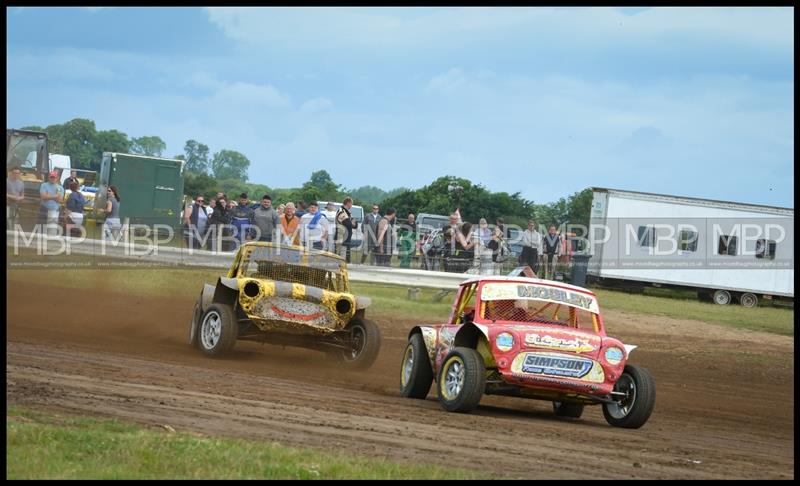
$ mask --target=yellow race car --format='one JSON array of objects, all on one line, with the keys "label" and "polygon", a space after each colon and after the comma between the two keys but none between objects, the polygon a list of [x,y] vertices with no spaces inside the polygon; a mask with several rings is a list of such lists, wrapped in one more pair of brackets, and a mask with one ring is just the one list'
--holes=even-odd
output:
[{"label": "yellow race car", "polygon": [[340,256],[326,252],[264,242],[247,242],[240,247],[227,274],[220,277],[214,285],[205,284],[195,305],[190,327],[189,342],[208,356],[219,356],[231,350],[237,340],[246,340],[321,350],[353,368],[365,369],[371,366],[379,353],[381,341],[379,328],[364,316],[366,309],[371,303],[370,298],[354,296],[350,290],[345,260]]}]

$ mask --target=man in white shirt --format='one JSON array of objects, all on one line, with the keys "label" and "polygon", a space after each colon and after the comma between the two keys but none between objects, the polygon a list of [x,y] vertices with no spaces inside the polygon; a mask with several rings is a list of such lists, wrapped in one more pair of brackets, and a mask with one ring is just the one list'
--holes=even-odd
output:
[{"label": "man in white shirt", "polygon": [[324,211],[322,211],[329,223],[329,227],[327,239],[327,246],[326,250],[333,252],[334,250],[334,235],[336,227],[335,224],[336,212],[336,208],[334,202],[328,202]]},{"label": "man in white shirt", "polygon": [[538,276],[539,266],[539,253],[541,246],[541,235],[536,229],[536,224],[535,220],[531,219],[528,222],[528,227],[522,234],[522,252],[519,258],[520,265],[528,265]]},{"label": "man in white shirt", "polygon": [[302,216],[299,223],[301,239],[303,246],[319,250],[325,250],[329,229],[329,222],[322,212],[319,211],[317,201],[312,201],[308,207],[308,212]]}]

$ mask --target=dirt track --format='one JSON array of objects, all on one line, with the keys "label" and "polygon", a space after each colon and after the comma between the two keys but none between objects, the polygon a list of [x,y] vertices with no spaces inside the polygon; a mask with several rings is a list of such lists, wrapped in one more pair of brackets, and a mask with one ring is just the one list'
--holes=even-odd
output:
[{"label": "dirt track", "polygon": [[147,424],[167,424],[179,430],[258,439],[396,460],[444,464],[520,478],[794,478],[794,338],[733,330],[697,322],[605,312],[610,334],[641,347],[632,353],[632,361],[649,369],[657,382],[657,404],[651,420],[640,430],[617,429],[605,424],[600,407],[588,407],[580,421],[555,419],[549,402],[487,396],[472,414],[448,414],[437,404],[434,388],[426,401],[403,399],[398,396],[399,362],[411,322],[375,316],[383,334],[383,347],[376,366],[363,374],[334,369],[321,353],[239,341],[231,358],[211,360],[186,344],[186,333],[193,302],[135,298],[100,290],[89,293],[8,281],[7,366],[7,402],[54,410],[121,418]]}]

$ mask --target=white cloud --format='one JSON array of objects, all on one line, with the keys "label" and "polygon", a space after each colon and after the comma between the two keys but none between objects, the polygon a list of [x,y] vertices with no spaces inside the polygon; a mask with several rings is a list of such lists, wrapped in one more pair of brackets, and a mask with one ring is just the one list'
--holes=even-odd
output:
[{"label": "white cloud", "polygon": [[49,79],[54,80],[64,79],[71,80],[79,80],[83,79],[101,81],[110,81],[121,78],[119,74],[115,72],[108,66],[89,59],[77,53],[66,51],[51,54],[39,55],[28,53],[12,53],[8,55],[8,79],[37,80]]},{"label": "white cloud", "polygon": [[216,90],[212,98],[215,101],[227,103],[232,103],[240,105],[261,105],[269,107],[286,107],[290,106],[290,99],[273,86],[269,85],[259,85],[238,81],[233,83],[225,84]]},{"label": "white cloud", "polygon": [[434,76],[427,84],[426,90],[432,92],[440,92],[446,94],[451,93],[467,83],[467,78],[464,73],[460,68],[453,68],[445,73]]},{"label": "white cloud", "polygon": [[586,47],[632,42],[647,38],[659,38],[662,34],[698,35],[705,37],[722,37],[730,41],[785,46],[793,43],[793,8],[778,8],[660,7],[634,12],[607,7],[589,8],[500,8],[468,7],[464,8],[378,9],[314,7],[294,8],[264,7],[214,7],[206,9],[209,19],[230,37],[248,44],[295,47],[299,45],[338,46],[345,44],[361,50],[370,50],[395,46],[412,46],[427,50],[435,42],[457,43],[479,36],[503,34],[513,31],[538,39],[563,40],[562,49],[567,45]]},{"label": "white cloud", "polygon": [[333,103],[329,99],[325,98],[315,98],[307,101],[300,106],[300,111],[304,113],[313,113],[327,111],[333,109]]}]

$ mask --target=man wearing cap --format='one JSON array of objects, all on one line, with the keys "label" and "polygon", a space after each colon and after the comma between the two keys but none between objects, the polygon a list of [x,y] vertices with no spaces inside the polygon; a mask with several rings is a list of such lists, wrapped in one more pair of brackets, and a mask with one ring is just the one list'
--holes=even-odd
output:
[{"label": "man wearing cap", "polygon": [[58,175],[58,171],[51,171],[48,175],[48,181],[41,184],[40,189],[41,206],[40,209],[40,222],[47,225],[48,235],[54,234],[59,220],[59,215],[60,205],[63,201],[64,195],[64,188],[57,183]]}]

